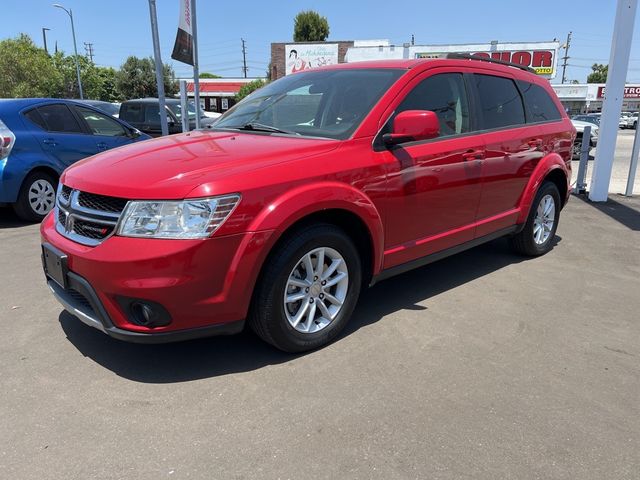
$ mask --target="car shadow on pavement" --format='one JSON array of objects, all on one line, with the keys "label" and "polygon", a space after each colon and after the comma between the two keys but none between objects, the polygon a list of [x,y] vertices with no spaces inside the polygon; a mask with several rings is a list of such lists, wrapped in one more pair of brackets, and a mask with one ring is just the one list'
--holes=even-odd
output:
[{"label": "car shadow on pavement", "polygon": [[636,197],[625,197],[621,195],[619,199],[615,199],[610,195],[606,202],[591,202],[586,194],[576,195],[574,196],[630,229],[634,231],[640,231],[640,199]]},{"label": "car shadow on pavement", "polygon": [[[127,343],[113,339],[98,331],[83,324],[68,313],[63,311],[58,318],[68,339],[82,354],[124,378],[143,383],[175,383],[249,371],[271,365],[294,361],[301,356],[283,353],[263,342],[247,329],[239,335],[214,337],[171,344],[149,345]],[[505,239],[499,239],[377,284],[363,293],[352,319],[339,339],[357,332],[362,327],[376,322],[387,315],[403,309],[428,310],[421,303],[441,293],[455,288],[509,265],[521,262],[527,258],[512,253]],[[555,244],[561,241],[560,237],[556,237]]]},{"label": "car shadow on pavement", "polygon": [[22,220],[14,213],[13,209],[6,207],[0,207],[0,230],[7,228],[12,228],[23,227],[34,223]]}]

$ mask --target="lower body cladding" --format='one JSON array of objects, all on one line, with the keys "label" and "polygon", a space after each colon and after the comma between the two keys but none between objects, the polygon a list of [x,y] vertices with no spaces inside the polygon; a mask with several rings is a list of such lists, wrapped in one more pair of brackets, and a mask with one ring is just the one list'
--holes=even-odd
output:
[{"label": "lower body cladding", "polygon": [[43,264],[49,288],[65,309],[84,323],[98,329],[115,338],[138,343],[159,343],[177,341],[206,336],[238,333],[243,329],[257,272],[256,265],[261,265],[264,247],[272,232],[259,232],[217,237],[201,240],[175,240],[132,238],[112,236],[96,247],[89,247],[73,242],[55,231],[52,214],[42,222]]}]

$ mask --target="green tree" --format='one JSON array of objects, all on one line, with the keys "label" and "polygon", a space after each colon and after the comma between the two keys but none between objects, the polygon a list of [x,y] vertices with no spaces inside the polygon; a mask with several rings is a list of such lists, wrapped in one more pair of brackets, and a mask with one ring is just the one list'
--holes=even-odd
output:
[{"label": "green tree", "polygon": [[321,41],[325,41],[328,36],[330,31],[328,22],[326,17],[322,17],[315,11],[310,10],[308,11],[303,11],[297,14],[294,20],[294,31],[293,38],[295,42]]},{"label": "green tree", "polygon": [[199,74],[199,78],[204,79],[213,79],[222,78],[221,76],[214,74],[206,72],[203,72]]},{"label": "green tree", "polygon": [[607,79],[608,71],[608,65],[598,64],[596,63],[592,65],[592,73],[588,75],[587,79],[587,83],[606,83]]},{"label": "green tree", "polygon": [[[155,71],[155,64],[152,57],[144,58],[139,58],[131,55],[120,68],[116,75],[116,86],[121,98],[126,99],[149,97],[158,97]],[[171,66],[164,64],[163,71],[165,94],[168,97],[175,95],[179,89],[179,85],[175,78],[175,74]]]},{"label": "green tree", "polygon": [[21,97],[48,97],[57,96],[62,84],[62,76],[57,70],[51,58],[44,50],[37,47],[28,35],[21,34],[15,38],[0,41],[0,97],[12,98]]},{"label": "green tree", "polygon": [[242,86],[239,91],[234,97],[237,102],[241,100],[250,94],[262,87],[266,84],[263,80],[259,79],[255,80],[247,83]]}]

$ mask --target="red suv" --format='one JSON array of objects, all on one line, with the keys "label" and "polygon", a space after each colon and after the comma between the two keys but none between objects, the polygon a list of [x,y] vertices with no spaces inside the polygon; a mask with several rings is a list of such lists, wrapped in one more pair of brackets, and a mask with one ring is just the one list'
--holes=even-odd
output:
[{"label": "red suv", "polygon": [[568,200],[572,145],[576,132],[547,81],[524,69],[470,57],[343,64],[289,75],[258,90],[228,112],[210,129],[160,138],[102,153],[68,168],[62,176],[55,208],[42,223],[43,261],[49,287],[66,309],[81,320],[113,337],[136,342],[161,342],[242,331],[246,321],[261,338],[285,351],[303,351],[325,345],[336,337],[350,318],[362,287],[501,236],[509,236],[516,250],[527,255],[542,255],[552,247],[561,209]]}]

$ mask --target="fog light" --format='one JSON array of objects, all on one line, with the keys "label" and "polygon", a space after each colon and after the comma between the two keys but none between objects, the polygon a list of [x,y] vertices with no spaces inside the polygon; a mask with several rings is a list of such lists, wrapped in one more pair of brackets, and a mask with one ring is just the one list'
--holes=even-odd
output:
[{"label": "fog light", "polygon": [[159,304],[151,301],[124,297],[118,297],[117,300],[131,323],[151,328],[165,326],[171,323],[171,318],[166,309]]}]

